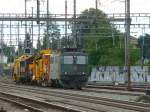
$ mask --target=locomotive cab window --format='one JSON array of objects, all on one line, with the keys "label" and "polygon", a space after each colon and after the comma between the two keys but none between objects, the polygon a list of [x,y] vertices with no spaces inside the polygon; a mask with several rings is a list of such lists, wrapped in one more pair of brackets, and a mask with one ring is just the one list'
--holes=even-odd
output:
[{"label": "locomotive cab window", "polygon": [[63,64],[73,64],[73,56],[64,56],[63,59]]},{"label": "locomotive cab window", "polygon": [[87,64],[87,56],[63,56],[62,59],[62,63],[65,64]]},{"label": "locomotive cab window", "polygon": [[77,56],[77,64],[87,64],[87,57],[85,56]]}]

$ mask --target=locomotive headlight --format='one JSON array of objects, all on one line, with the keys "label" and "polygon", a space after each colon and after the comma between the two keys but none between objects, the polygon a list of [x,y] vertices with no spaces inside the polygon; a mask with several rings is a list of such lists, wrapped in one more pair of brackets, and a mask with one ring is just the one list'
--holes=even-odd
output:
[{"label": "locomotive headlight", "polygon": [[65,72],[65,76],[67,73],[68,72]]},{"label": "locomotive headlight", "polygon": [[86,72],[82,72],[83,76],[85,73]]}]

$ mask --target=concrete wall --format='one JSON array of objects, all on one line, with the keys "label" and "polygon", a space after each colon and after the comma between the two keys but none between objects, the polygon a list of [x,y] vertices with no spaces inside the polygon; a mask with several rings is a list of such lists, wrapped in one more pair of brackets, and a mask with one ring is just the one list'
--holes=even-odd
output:
[{"label": "concrete wall", "polygon": [[[102,67],[93,68],[92,70],[90,78],[89,76],[89,81],[97,81],[112,82],[119,82],[124,83],[127,79],[125,67],[113,66],[104,66]],[[147,81],[150,82],[150,67],[146,66],[143,67],[143,68],[140,66],[132,66],[130,71],[131,73],[131,78],[132,82],[143,82]]]}]

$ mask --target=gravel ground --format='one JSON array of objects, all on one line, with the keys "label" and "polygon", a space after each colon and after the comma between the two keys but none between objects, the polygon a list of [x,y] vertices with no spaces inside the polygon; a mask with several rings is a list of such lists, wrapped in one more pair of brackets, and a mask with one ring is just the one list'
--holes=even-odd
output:
[{"label": "gravel ground", "polygon": [[24,108],[24,109],[10,103],[0,100],[0,112],[29,112],[29,110]]},{"label": "gravel ground", "polygon": [[[110,93],[106,93],[102,92],[103,93],[98,92],[100,93],[92,92],[86,92],[82,91],[68,90],[61,89],[47,88],[38,87],[28,86],[24,86],[27,87],[31,87],[40,89],[42,90],[40,91],[45,90],[49,91],[47,90],[54,91],[52,90],[57,91],[70,93],[79,94],[86,95],[99,97],[103,97],[115,99],[119,100],[134,101],[140,96],[126,95],[122,95]],[[1,77],[0,80],[0,81],[4,81],[2,82],[7,81],[8,83],[12,83],[13,86],[14,84],[14,83],[10,78],[9,76],[9,79],[6,75],[5,77]],[[105,90],[108,91],[116,91],[114,90],[103,89],[104,92]],[[119,91],[121,92],[126,92],[124,91]],[[118,93],[118,90],[116,90],[117,91]],[[129,93],[131,93],[130,91]]]},{"label": "gravel ground", "polygon": [[[77,101],[69,99],[61,98],[56,97],[48,95],[40,95],[39,97],[39,94],[33,93],[32,94],[27,92],[23,92],[18,90],[5,90],[11,93],[17,93],[18,95],[22,95],[24,96],[33,98],[51,102],[58,104],[59,104],[59,101],[66,103],[66,104],[63,105],[69,106],[71,105],[68,105],[68,103],[73,104],[79,104],[83,106],[87,106],[92,108],[96,108],[107,111],[108,112],[137,112],[135,111],[134,111],[123,109],[113,107],[109,106],[102,105],[98,104],[94,104],[94,106],[92,103],[82,102]],[[48,92],[53,91],[64,92],[78,94],[90,96],[101,97],[109,98],[113,99],[122,100],[130,101],[134,101],[139,97],[137,96],[126,95],[122,95],[107,93],[103,93],[87,92],[71,90],[55,89],[51,88],[47,88],[28,86],[24,86],[27,87],[40,89],[40,91],[44,90],[45,91],[50,91]],[[12,83],[13,86],[14,82],[10,79],[9,79],[6,77],[2,78],[0,78],[0,81],[5,82],[3,81],[8,81],[8,83]],[[87,111],[91,112],[92,111],[86,110]],[[71,106],[74,107],[76,106]],[[19,87],[21,87],[20,85]],[[78,108],[80,108],[79,106]]]},{"label": "gravel ground", "polygon": [[105,93],[101,92],[103,93],[88,92],[78,91],[74,90],[70,90],[58,89],[49,88],[33,87],[39,89],[42,91],[42,90],[46,91],[50,91],[48,92],[53,91],[61,92],[70,93],[77,94],[89,96],[102,97],[114,99],[119,100],[134,101],[140,96],[126,95],[122,95],[109,93]]},{"label": "gravel ground", "polygon": [[[7,92],[9,92],[13,93],[27,97],[28,97],[41,100],[46,101],[48,101],[52,103],[60,104],[62,103],[59,103],[60,101],[65,103],[68,104],[76,104],[81,105],[85,107],[88,107],[96,109],[94,110],[96,111],[89,111],[88,109],[85,111],[90,112],[97,112],[96,110],[103,110],[109,112],[135,112],[137,111],[128,110],[114,107],[108,106],[97,104],[90,103],[86,102],[82,102],[69,99],[61,98],[56,97],[48,95],[42,95],[38,96],[40,95],[36,93],[25,92],[17,90],[7,90]],[[82,108],[77,106],[78,108],[82,110]],[[69,106],[72,107],[76,108],[76,106]]]}]

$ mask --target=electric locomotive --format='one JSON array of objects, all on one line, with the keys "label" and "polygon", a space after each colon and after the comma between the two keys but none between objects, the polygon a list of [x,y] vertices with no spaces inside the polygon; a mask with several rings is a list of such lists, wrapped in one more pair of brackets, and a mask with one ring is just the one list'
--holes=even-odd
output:
[{"label": "electric locomotive", "polygon": [[89,74],[88,65],[88,57],[86,53],[80,52],[75,49],[65,49],[59,53],[54,53],[51,57],[51,69],[52,81],[54,81],[54,84],[59,85],[65,88],[76,88],[81,89],[86,83],[88,79]]}]

